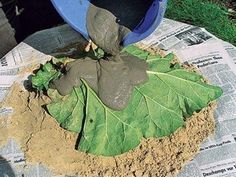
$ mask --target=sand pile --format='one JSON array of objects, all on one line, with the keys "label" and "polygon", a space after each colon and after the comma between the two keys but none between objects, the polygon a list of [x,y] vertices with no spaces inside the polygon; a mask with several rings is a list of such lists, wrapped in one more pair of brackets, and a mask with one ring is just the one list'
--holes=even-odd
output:
[{"label": "sand pile", "polygon": [[[47,166],[56,174],[67,174],[71,175],[76,174],[86,176],[98,175],[103,176],[171,176],[183,168],[185,163],[193,158],[199,150],[199,146],[204,139],[214,132],[215,123],[214,125],[213,111],[215,108],[215,104],[210,104],[210,106],[195,114],[186,121],[186,126],[176,131],[172,136],[159,139],[152,138],[148,139],[143,139],[139,147],[129,152],[119,156],[113,157],[100,157],[80,152],[75,150],[75,145],[78,134],[66,131],[59,127],[58,123],[43,109],[44,105],[50,101],[48,97],[44,95],[37,95],[37,93],[25,91],[19,84],[15,84],[12,88],[11,92],[4,104],[14,108],[14,112],[10,119],[11,121],[8,131],[8,136],[13,137],[20,143],[24,152],[25,152],[27,161],[31,163],[41,162],[42,164]],[[0,128],[0,134],[5,134],[5,128]],[[0,139],[4,142],[4,136]]]}]

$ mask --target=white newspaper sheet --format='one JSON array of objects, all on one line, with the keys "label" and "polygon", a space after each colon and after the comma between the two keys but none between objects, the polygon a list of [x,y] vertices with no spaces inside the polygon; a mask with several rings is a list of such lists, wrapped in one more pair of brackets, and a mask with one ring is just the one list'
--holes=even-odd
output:
[{"label": "white newspaper sheet", "polygon": [[235,65],[236,63],[236,47],[229,43],[225,42],[223,42],[223,45],[226,51],[229,55],[233,61]]},{"label": "white newspaper sheet", "polygon": [[201,146],[200,152],[194,159],[189,166],[185,167],[185,171],[177,176],[182,177],[189,176],[188,172],[193,171],[198,171],[198,176],[208,177],[225,176],[230,177],[236,176],[236,129],[236,68],[232,58],[227,51],[229,47],[225,45],[220,40],[213,43],[203,44],[185,48],[187,49],[177,50],[176,51],[177,56],[181,59],[183,63],[193,64],[197,66],[205,77],[209,80],[212,84],[220,86],[223,90],[224,94],[219,100],[218,107],[215,113],[217,128],[215,136],[210,138],[205,142]]},{"label": "white newspaper sheet", "polygon": [[[236,64],[236,48],[232,45],[222,41],[202,28],[196,27],[164,18],[164,20],[160,28],[145,40],[140,42],[148,47],[160,47],[167,52],[174,51],[179,58],[184,62],[197,65],[204,76],[212,83],[221,86],[225,93],[219,101],[218,107],[215,113],[217,128],[215,136],[210,138],[201,145],[200,153],[190,162],[178,176],[179,177],[236,177]],[[36,63],[43,63],[56,54],[58,49],[63,48],[81,39],[81,36],[73,30],[67,25],[58,27],[36,33],[28,38],[7,54],[7,55],[0,59],[0,103],[7,94],[14,81],[21,81],[28,76],[19,76],[18,72],[23,68]],[[19,146],[13,139],[9,139],[7,144],[0,148],[0,174],[4,173],[10,177],[55,177],[48,168],[40,164],[34,165],[26,164],[24,155]],[[10,108],[0,108],[0,127],[7,127],[8,123],[7,115],[11,114],[13,110]],[[59,177],[67,176],[65,174]]]},{"label": "white newspaper sheet", "polygon": [[216,37],[211,34],[204,29],[205,28],[201,28],[194,26],[193,26],[179,22],[168,19],[164,19],[161,26],[151,35],[147,38],[145,40],[141,41],[141,43],[148,47],[152,46],[153,47],[158,47],[164,50],[177,49],[186,48],[184,47],[196,45],[207,42],[216,40]]}]

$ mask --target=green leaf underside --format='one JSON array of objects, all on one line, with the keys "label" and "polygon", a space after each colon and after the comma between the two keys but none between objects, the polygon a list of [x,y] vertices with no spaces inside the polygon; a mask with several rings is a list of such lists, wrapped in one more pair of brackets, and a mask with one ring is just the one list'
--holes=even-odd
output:
[{"label": "green leaf underside", "polygon": [[47,106],[49,113],[60,123],[62,127],[68,130],[81,133],[82,137],[80,140],[78,149],[82,151],[98,155],[111,156],[118,155],[128,151],[138,146],[142,138],[168,136],[184,125],[183,117],[188,117],[192,115],[194,111],[198,111],[207,106],[209,102],[218,98],[223,93],[219,87],[208,85],[202,81],[202,76],[195,73],[191,73],[179,67],[171,67],[170,63],[173,58],[172,54],[165,57],[151,55],[146,52],[142,53],[141,50],[132,46],[134,49],[128,49],[138,56],[138,52],[147,61],[150,67],[148,73],[149,77],[149,81],[142,85],[135,87],[128,105],[123,111],[116,111],[112,110],[103,104],[96,94],[87,84],[84,80],[82,85],[78,88],[75,88],[71,94],[64,97],[60,96],[57,91],[49,90],[48,94],[53,99],[52,103]]}]

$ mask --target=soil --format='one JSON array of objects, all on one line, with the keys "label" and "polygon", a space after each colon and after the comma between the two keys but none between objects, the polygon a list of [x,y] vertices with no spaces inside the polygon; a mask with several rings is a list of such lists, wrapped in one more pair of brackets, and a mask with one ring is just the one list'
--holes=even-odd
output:
[{"label": "soil", "polygon": [[7,143],[8,133],[8,129],[6,125],[6,122],[8,118],[4,116],[5,117],[1,117],[0,122],[0,136],[1,134],[0,139],[0,147],[5,144]]},{"label": "soil", "polygon": [[[143,139],[139,147],[124,154],[113,157],[104,157],[91,155],[75,150],[75,145],[78,135],[67,131],[59,127],[59,125],[42,107],[50,101],[46,95],[39,95],[33,92],[27,92],[20,84],[14,84],[8,97],[3,104],[14,108],[14,112],[10,118],[11,123],[8,129],[8,136],[16,139],[21,145],[22,149],[25,153],[27,162],[32,163],[41,163],[47,166],[56,174],[78,175],[87,176],[138,176],[152,176],[165,177],[172,176],[181,170],[186,163],[190,160],[198,153],[200,144],[210,135],[214,133],[215,126],[213,112],[216,107],[216,103],[211,103],[208,107],[188,118],[184,127],[179,129],[171,136],[158,139],[155,138]],[[0,135],[5,134],[5,129],[0,127]],[[3,136],[0,140],[4,141]]]}]

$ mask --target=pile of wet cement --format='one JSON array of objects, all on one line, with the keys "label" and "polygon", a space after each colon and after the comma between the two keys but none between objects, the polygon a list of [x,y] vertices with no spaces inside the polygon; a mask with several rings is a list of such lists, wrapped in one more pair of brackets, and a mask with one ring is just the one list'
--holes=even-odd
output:
[{"label": "pile of wet cement", "polygon": [[146,71],[148,68],[148,64],[143,60],[142,60],[125,52],[124,53],[117,55],[113,61],[111,56],[109,60],[103,59],[97,60],[87,57],[82,58],[68,63],[65,68],[66,72],[58,79],[53,81],[52,85],[50,86],[56,88],[61,95],[66,95],[70,94],[74,87],[78,87],[82,84],[81,79],[84,79],[92,89],[96,92],[98,96],[104,104],[114,110],[122,110],[127,107],[130,98],[135,86],[143,84],[148,81],[148,76]]},{"label": "pile of wet cement", "polygon": [[86,25],[90,39],[98,46],[104,50],[107,53],[114,55],[114,56],[121,52],[123,39],[127,36],[129,32],[133,31],[134,29],[140,25],[146,14],[153,2],[153,0],[112,0],[114,1],[106,0],[91,0],[87,15]]},{"label": "pile of wet cement", "polygon": [[147,68],[147,63],[143,60],[138,60],[138,58],[129,54],[130,53],[121,52],[123,39],[141,22],[153,2],[152,0],[142,1],[144,0],[112,0],[114,1],[106,0],[101,1],[97,0],[92,0],[90,3],[87,15],[86,25],[90,39],[97,45],[104,50],[106,56],[98,61],[94,61],[91,57],[86,57],[81,60],[69,63],[65,69],[65,73],[60,78],[56,79],[52,85],[62,95],[66,95],[70,93],[74,86],[78,87],[81,83],[81,79],[84,79],[92,89],[96,92],[98,96],[105,105],[114,110],[122,110],[126,108],[131,95],[135,86],[142,84],[148,81],[148,76],[146,72]]},{"label": "pile of wet cement", "polygon": [[[19,84],[15,84],[12,88],[10,94],[3,104],[14,108],[14,112],[10,119],[11,123],[8,129],[8,136],[14,138],[20,143],[22,148],[26,155],[26,160],[31,163],[41,163],[47,166],[56,174],[61,174],[89,176],[97,175],[102,176],[152,176],[167,177],[175,174],[182,169],[182,167],[198,153],[199,147],[203,140],[213,133],[215,127],[213,113],[216,106],[213,102],[206,108],[187,119],[185,127],[178,129],[172,136],[159,139],[153,138],[143,139],[139,147],[127,153],[114,157],[108,157],[96,156],[88,154],[75,150],[75,144],[78,135],[67,131],[59,127],[59,124],[41,107],[51,101],[44,95],[39,96],[32,92],[25,91]],[[0,128],[0,134],[6,134],[6,129]],[[0,144],[7,140],[2,137]]]}]

